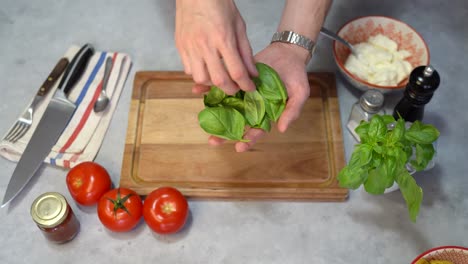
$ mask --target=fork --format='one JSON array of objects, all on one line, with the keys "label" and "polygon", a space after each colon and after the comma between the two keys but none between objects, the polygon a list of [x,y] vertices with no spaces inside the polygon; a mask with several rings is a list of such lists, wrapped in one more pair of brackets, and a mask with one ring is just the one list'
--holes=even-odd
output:
[{"label": "fork", "polygon": [[62,74],[66,68],[69,62],[67,58],[61,58],[58,62],[36,94],[34,98],[28,107],[23,113],[20,117],[11,128],[4,138],[4,140],[14,143],[24,136],[31,126],[33,121],[33,116],[35,108],[37,105],[45,96]]}]

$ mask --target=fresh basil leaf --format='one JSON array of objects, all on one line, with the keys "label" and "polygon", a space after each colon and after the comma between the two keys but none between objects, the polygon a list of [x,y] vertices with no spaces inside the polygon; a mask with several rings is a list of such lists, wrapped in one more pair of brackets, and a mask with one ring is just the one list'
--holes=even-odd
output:
[{"label": "fresh basil leaf", "polygon": [[370,139],[375,141],[379,141],[384,137],[387,130],[387,128],[381,116],[379,115],[375,115],[371,118],[368,133]]},{"label": "fresh basil leaf", "polygon": [[368,137],[369,123],[364,121],[360,121],[362,122],[355,128],[355,132],[359,135],[360,141],[363,143],[367,143],[368,141]]},{"label": "fresh basil leaf", "polygon": [[439,137],[440,133],[433,125],[427,124],[423,124],[419,121],[415,121],[411,126],[407,132],[405,134],[405,138],[410,141],[419,144],[432,144]]},{"label": "fresh basil leaf", "polygon": [[236,97],[232,97],[231,96],[227,97],[222,100],[221,105],[234,108],[242,114],[244,115],[245,111],[244,102],[242,99]]},{"label": "fresh basil leaf", "polygon": [[265,131],[270,132],[271,130],[271,122],[269,118],[268,119],[267,115],[264,115],[263,119],[260,124],[254,127],[255,128],[259,128],[264,130]]},{"label": "fresh basil leaf", "polygon": [[261,123],[265,114],[265,103],[263,98],[258,91],[253,91],[251,92],[247,92],[244,97],[245,115],[244,113],[245,118],[250,126],[255,126]]},{"label": "fresh basil leaf", "polygon": [[353,169],[348,166],[345,166],[339,173],[337,178],[340,186],[344,188],[356,189],[366,180],[367,176],[367,171],[362,168],[359,168]]},{"label": "fresh basil leaf", "polygon": [[265,103],[265,110],[266,114],[271,121],[277,122],[278,120],[285,108],[285,104],[281,101],[273,101],[265,99],[264,101]]},{"label": "fresh basil leaf", "polygon": [[417,144],[415,148],[416,152],[416,159],[410,161],[411,165],[418,171],[421,171],[425,169],[430,161],[434,158],[435,150],[432,144]]},{"label": "fresh basil leaf", "polygon": [[225,92],[219,88],[215,86],[211,86],[211,88],[209,92],[204,97],[204,102],[205,106],[212,107],[218,106],[226,96]]},{"label": "fresh basil leaf", "polygon": [[385,184],[385,188],[388,188],[392,186],[395,180],[397,169],[397,165],[396,158],[394,157],[388,156],[383,159],[383,163],[380,167],[376,167],[381,177],[381,179],[384,183]]},{"label": "fresh basil leaf", "polygon": [[263,63],[256,63],[256,67],[259,74],[258,77],[253,78],[255,84],[257,89],[262,96],[267,100],[272,101],[280,101],[285,104],[287,99],[287,93],[284,84],[279,76],[275,70],[269,66]]},{"label": "fresh basil leaf", "polygon": [[348,162],[349,167],[353,168],[357,168],[362,167],[367,165],[371,162],[372,158],[372,148],[370,145],[366,144],[360,144],[355,147],[355,148],[351,156],[349,163]]},{"label": "fresh basil leaf", "polygon": [[387,143],[390,144],[395,144],[400,141],[401,138],[403,138],[405,131],[405,122],[402,120],[404,119],[399,119],[395,124],[395,126],[391,131],[387,133]]},{"label": "fresh basil leaf", "polygon": [[390,125],[388,124],[394,123],[396,122],[395,118],[391,115],[382,115],[382,119],[385,125]]},{"label": "fresh basil leaf", "polygon": [[384,193],[384,192],[386,188],[386,182],[381,176],[377,170],[378,169],[373,169],[369,171],[368,176],[365,182],[364,183],[364,187],[367,192],[375,195]]},{"label": "fresh basil leaf", "polygon": [[402,170],[401,173],[397,174],[396,181],[398,184],[402,194],[405,200],[407,205],[410,218],[415,223],[418,216],[423,197],[423,192],[421,188],[417,184],[413,177],[406,170]]},{"label": "fresh basil leaf", "polygon": [[384,147],[380,145],[376,144],[374,146],[373,144],[373,149],[376,153],[381,154],[384,152]]},{"label": "fresh basil leaf", "polygon": [[206,108],[199,113],[198,117],[199,123],[203,130],[208,133],[225,139],[238,140],[242,140],[245,124],[245,120],[242,114],[233,108],[227,107],[228,108],[220,107],[213,107],[211,108]]}]

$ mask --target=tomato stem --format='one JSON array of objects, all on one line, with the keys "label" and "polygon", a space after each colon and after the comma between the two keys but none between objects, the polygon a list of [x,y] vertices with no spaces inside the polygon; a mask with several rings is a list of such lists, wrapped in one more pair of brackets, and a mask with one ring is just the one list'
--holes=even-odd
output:
[{"label": "tomato stem", "polygon": [[117,216],[117,211],[120,209],[124,210],[127,214],[131,215],[131,214],[128,210],[124,204],[133,194],[131,193],[130,193],[122,198],[121,199],[120,188],[118,188],[117,191],[117,196],[115,200],[112,199],[108,197],[105,197],[114,205],[113,210],[115,219]]}]

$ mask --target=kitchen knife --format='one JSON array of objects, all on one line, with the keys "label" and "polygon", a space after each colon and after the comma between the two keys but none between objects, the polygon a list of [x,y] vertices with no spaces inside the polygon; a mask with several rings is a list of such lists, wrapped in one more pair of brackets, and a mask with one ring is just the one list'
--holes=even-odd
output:
[{"label": "kitchen knife", "polygon": [[68,94],[74,85],[78,82],[85,70],[88,62],[94,53],[94,48],[89,44],[85,44],[73,58],[66,70],[63,77],[60,82],[58,88],[46,109],[17,165],[7,187],[1,207],[7,205],[25,187],[28,182],[34,175],[55,144],[71,118],[76,108],[75,104],[67,99]]}]

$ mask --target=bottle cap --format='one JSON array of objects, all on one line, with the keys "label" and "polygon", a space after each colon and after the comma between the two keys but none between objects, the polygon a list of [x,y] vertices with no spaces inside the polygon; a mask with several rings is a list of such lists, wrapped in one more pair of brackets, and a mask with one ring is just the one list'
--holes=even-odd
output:
[{"label": "bottle cap", "polygon": [[65,220],[67,216],[69,211],[67,202],[64,196],[58,193],[54,192],[49,192],[43,194],[36,198],[31,207],[31,215],[34,221],[40,226],[46,228],[51,228],[56,226],[60,224]]},{"label": "bottle cap", "polygon": [[383,107],[384,103],[384,96],[379,90],[371,89],[372,90],[368,90],[361,96],[360,100],[360,104],[361,106],[366,112],[371,113],[376,113]]}]

